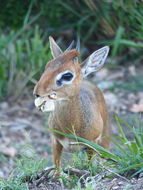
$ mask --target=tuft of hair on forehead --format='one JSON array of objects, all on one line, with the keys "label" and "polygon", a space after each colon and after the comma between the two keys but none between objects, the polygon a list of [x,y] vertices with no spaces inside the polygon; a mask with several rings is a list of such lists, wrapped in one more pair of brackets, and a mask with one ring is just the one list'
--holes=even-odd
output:
[{"label": "tuft of hair on forehead", "polygon": [[61,62],[66,63],[70,61],[74,58],[79,56],[80,55],[78,51],[76,49],[72,49],[74,50],[66,51],[57,58],[58,59],[59,58]]},{"label": "tuft of hair on forehead", "polygon": [[58,57],[54,59],[49,62],[48,63],[46,67],[46,68],[49,67],[53,67],[58,66],[62,64],[67,63],[76,57],[80,55],[78,51],[76,49],[72,49],[74,50],[66,51],[58,56]]}]

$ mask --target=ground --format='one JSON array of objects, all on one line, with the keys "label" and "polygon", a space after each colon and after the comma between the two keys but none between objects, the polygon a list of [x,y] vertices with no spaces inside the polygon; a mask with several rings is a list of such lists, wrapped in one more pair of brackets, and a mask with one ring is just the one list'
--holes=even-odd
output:
[{"label": "ground", "polygon": [[[52,166],[51,147],[51,142],[49,133],[47,123],[48,114],[44,114],[37,110],[34,105],[32,94],[27,96],[23,97],[22,96],[17,99],[10,97],[7,102],[6,100],[0,103],[0,153],[1,157],[0,164],[0,178],[7,178],[14,168],[15,158],[18,157],[21,152],[25,150],[25,147],[31,146],[41,158],[47,159],[47,166]],[[99,87],[103,90],[106,101],[108,105],[111,118],[112,122],[112,135],[118,135],[118,131],[114,119],[114,113],[119,114],[120,117],[126,118],[126,120],[130,120],[128,119],[135,116],[138,112],[143,111],[143,91],[140,87],[137,87],[137,83],[133,83],[128,78],[134,79],[138,76],[142,77],[142,70],[141,66],[137,69],[131,65],[126,68],[112,69],[103,69],[95,75],[91,76],[91,80],[97,82]],[[143,179],[140,175],[138,179],[127,180],[119,176],[109,179],[103,177],[105,176],[94,176],[98,182],[96,189],[101,189],[102,184],[103,189],[117,189],[121,190],[126,188],[127,189],[137,189],[135,190],[143,189]],[[41,189],[39,190],[54,189],[64,189],[63,184],[57,181],[45,178],[43,173],[38,175],[37,179],[44,179],[40,181],[38,187],[35,179],[29,183],[29,189],[32,190]],[[127,132],[128,138],[131,135]],[[117,83],[120,82],[120,85]]]}]

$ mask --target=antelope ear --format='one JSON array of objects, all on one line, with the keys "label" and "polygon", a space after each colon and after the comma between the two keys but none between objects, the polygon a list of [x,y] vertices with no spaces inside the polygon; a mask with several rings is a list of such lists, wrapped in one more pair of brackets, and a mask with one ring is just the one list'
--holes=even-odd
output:
[{"label": "antelope ear", "polygon": [[107,57],[109,51],[109,47],[107,46],[104,47],[92,53],[81,65],[82,73],[83,73],[83,77],[85,77],[91,73],[96,71],[100,70],[103,66]]},{"label": "antelope ear", "polygon": [[54,59],[60,55],[62,53],[64,53],[62,51],[53,38],[53,37],[50,36],[49,39],[50,45],[51,53]]}]

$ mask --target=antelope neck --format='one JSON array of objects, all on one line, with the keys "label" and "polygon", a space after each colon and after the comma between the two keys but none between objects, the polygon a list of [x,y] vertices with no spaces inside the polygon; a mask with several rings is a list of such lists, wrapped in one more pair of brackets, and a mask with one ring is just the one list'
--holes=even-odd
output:
[{"label": "antelope neck", "polygon": [[60,105],[60,107],[67,106],[72,104],[72,105],[76,104],[77,107],[77,102],[79,102],[80,98],[80,91],[79,93],[74,96],[73,96],[66,100],[61,100],[56,102],[56,104],[59,108]]}]

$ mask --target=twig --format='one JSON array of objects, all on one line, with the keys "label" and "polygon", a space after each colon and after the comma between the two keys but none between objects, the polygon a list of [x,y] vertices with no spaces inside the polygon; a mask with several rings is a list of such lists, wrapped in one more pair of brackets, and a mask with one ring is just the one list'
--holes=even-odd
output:
[{"label": "twig", "polygon": [[76,175],[79,177],[84,176],[84,177],[88,177],[90,174],[90,172],[86,170],[81,170],[74,168],[69,168],[65,170],[65,172],[70,174],[71,175],[75,174]]},{"label": "twig", "polygon": [[[37,186],[38,186],[46,180],[49,179],[48,175],[51,171],[55,169],[55,167],[47,167],[49,168],[45,168],[44,171],[42,171],[40,175],[37,176],[41,179],[38,179],[37,181]],[[40,176],[41,176],[42,177],[40,177]]]},{"label": "twig", "polygon": [[112,173],[117,176],[129,183],[131,183],[129,182],[131,181],[126,178],[115,172],[107,168],[100,162],[98,163],[106,170],[111,173]]}]

